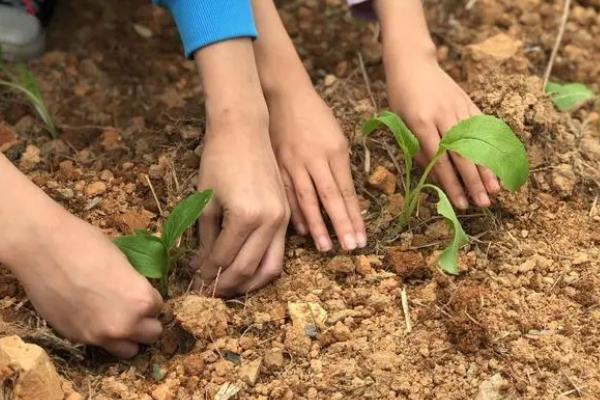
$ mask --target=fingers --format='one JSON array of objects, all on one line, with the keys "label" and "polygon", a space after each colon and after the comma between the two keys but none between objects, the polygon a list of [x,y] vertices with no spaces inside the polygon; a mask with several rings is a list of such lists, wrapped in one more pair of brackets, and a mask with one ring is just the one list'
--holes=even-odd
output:
[{"label": "fingers", "polygon": [[335,157],[330,161],[331,171],[341,193],[342,198],[356,236],[358,247],[362,248],[366,246],[367,240],[365,225],[361,213],[357,195],[355,189],[350,166],[350,160],[348,154],[346,153],[340,156]]},{"label": "fingers", "polygon": [[198,223],[200,246],[202,255],[197,261],[198,265],[196,269],[200,266],[202,258],[206,258],[213,246],[215,241],[217,238],[221,229],[220,223],[221,221],[221,216],[216,205],[210,204],[199,219],[199,225]]},{"label": "fingers", "polygon": [[293,171],[289,171],[291,176],[300,208],[306,220],[310,232],[317,249],[322,252],[330,251],[332,247],[332,243],[323,220],[320,209],[319,202],[313,183],[307,171],[302,168],[299,168]]},{"label": "fingers", "polygon": [[215,278],[218,274],[219,268],[223,269],[228,268],[250,235],[254,232],[261,222],[259,213],[252,211],[239,207],[241,208],[235,208],[224,216],[223,226],[218,236],[213,243],[212,248],[208,249],[208,254],[204,258],[200,269],[200,273],[203,280],[209,281]]},{"label": "fingers", "polygon": [[155,343],[159,339],[163,329],[161,323],[157,319],[153,318],[144,318],[136,325],[130,339],[136,342],[146,344],[150,344]]},{"label": "fingers", "polygon": [[273,239],[275,233],[279,227],[265,225],[256,230],[246,241],[234,260],[228,268],[222,271],[217,281],[212,283],[216,286],[215,293],[221,296],[227,297],[234,296],[239,288],[250,281],[254,276]]},{"label": "fingers", "polygon": [[152,298],[153,296],[153,301],[151,307],[148,308],[148,313],[147,311],[146,316],[151,317],[156,317],[161,313],[162,309],[164,303],[162,297],[159,292],[155,289],[151,287]]},{"label": "fingers", "polygon": [[108,340],[100,346],[110,353],[119,358],[124,359],[129,359],[133,357],[137,354],[139,350],[139,346],[137,343],[127,340]]},{"label": "fingers", "polygon": [[[455,207],[464,210],[468,208],[468,201],[460,181],[452,164],[448,155],[444,155],[436,164],[433,170],[436,178],[439,182]],[[433,124],[425,126],[419,130],[417,130],[418,134],[421,139],[422,151],[426,160],[430,160],[437,152],[440,140],[438,129]]]},{"label": "fingers", "polygon": [[278,277],[282,273],[282,268],[285,244],[285,229],[280,229],[273,240],[263,258],[257,272],[253,278],[239,288],[238,294],[243,295],[249,292],[259,289]]},{"label": "fingers", "polygon": [[309,166],[308,170],[315,183],[320,199],[332,222],[337,236],[344,250],[354,250],[357,246],[357,238],[352,223],[348,214],[344,200],[336,182],[328,165],[320,163],[316,163]]},{"label": "fingers", "polygon": [[291,220],[293,225],[295,229],[298,234],[303,236],[308,233],[306,221],[299,204],[296,195],[292,180],[287,172],[284,168],[280,168],[283,183],[290,208],[291,214]]}]

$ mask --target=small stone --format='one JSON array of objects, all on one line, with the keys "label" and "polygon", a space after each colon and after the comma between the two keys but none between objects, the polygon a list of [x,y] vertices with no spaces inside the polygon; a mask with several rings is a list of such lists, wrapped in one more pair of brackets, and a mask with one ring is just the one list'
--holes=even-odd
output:
[{"label": "small stone", "polygon": [[240,368],[239,373],[240,378],[253,387],[255,385],[258,379],[262,362],[262,357],[252,361],[246,361],[242,362],[242,364]]},{"label": "small stone", "polygon": [[64,399],[67,400],[84,400],[83,396],[76,392],[74,392],[70,394]]},{"label": "small stone", "polygon": [[327,263],[327,269],[340,274],[350,274],[354,272],[354,264],[352,258],[348,256],[336,256]]},{"label": "small stone", "polygon": [[600,139],[596,137],[586,136],[581,141],[581,147],[582,151],[587,158],[592,161],[600,161]]},{"label": "small stone", "polygon": [[153,34],[152,30],[145,26],[140,24],[133,24],[133,27],[136,33],[143,38],[146,39],[152,38]]},{"label": "small stone", "polygon": [[333,335],[337,341],[347,341],[351,339],[352,337],[350,329],[340,321],[336,323],[333,329]]},{"label": "small stone", "polygon": [[264,359],[264,363],[267,368],[274,369],[278,369],[283,367],[285,362],[285,361],[282,349],[275,348],[266,352]]},{"label": "small stone", "polygon": [[39,148],[33,145],[28,145],[25,151],[22,155],[20,161],[20,168],[24,170],[30,170],[34,167],[41,162],[40,153],[41,153]]},{"label": "small stone", "polygon": [[107,187],[105,183],[101,181],[97,181],[88,185],[86,189],[86,194],[91,197],[93,197],[105,193],[107,189]]},{"label": "small stone", "polygon": [[337,80],[336,76],[332,75],[333,74],[329,74],[325,76],[324,80],[324,84],[326,87],[330,87],[334,85]]},{"label": "small stone", "polygon": [[386,194],[393,194],[396,190],[396,176],[386,168],[380,165],[375,168],[375,169],[369,178],[369,184],[376,189],[380,190]]},{"label": "small stone", "polygon": [[157,400],[174,400],[176,395],[177,389],[179,385],[179,381],[176,379],[168,379],[163,383],[162,383],[155,388],[151,393],[152,399]]},{"label": "small stone", "polygon": [[[376,257],[374,256],[369,257],[364,255],[360,255],[355,258],[355,266],[356,272],[362,276],[370,275],[376,273],[372,267],[372,261],[370,257]],[[377,258],[377,261],[381,262]]]},{"label": "small stone", "polygon": [[387,259],[396,274],[403,279],[425,279],[431,277],[431,271],[428,266],[425,259],[421,253],[414,251],[407,251],[401,246],[387,247]]},{"label": "small stone", "polygon": [[185,372],[189,376],[200,376],[204,370],[205,364],[201,355],[196,353],[195,354],[191,354],[187,356],[183,359],[183,364]]},{"label": "small stone", "polygon": [[403,195],[399,193],[394,193],[387,197],[388,201],[387,210],[391,216],[396,216],[402,213],[404,206],[405,201]]},{"label": "small stone", "polygon": [[1,123],[0,124],[0,152],[5,152],[11,148],[18,143],[18,137],[16,133],[11,129],[7,126]]},{"label": "small stone", "polygon": [[478,393],[475,400],[501,400],[506,397],[502,393],[509,383],[499,374],[496,374],[491,377],[480,384]]},{"label": "small stone", "polygon": [[217,392],[214,397],[214,400],[229,400],[235,397],[240,390],[240,387],[239,387],[232,383],[228,382],[226,382],[220,386]]},{"label": "small stone", "polygon": [[569,195],[573,192],[577,179],[572,166],[569,164],[560,164],[554,168],[551,175],[552,183],[555,189],[559,191],[563,195]]},{"label": "small stone", "polygon": [[148,173],[149,177],[153,179],[159,179],[163,177],[164,171],[162,167],[160,165],[156,164],[152,164],[149,168]]},{"label": "small stone", "polygon": [[122,140],[120,133],[116,129],[112,128],[107,128],[102,132],[101,139],[102,137],[101,145],[105,150],[110,151],[119,149],[123,147]]},{"label": "small stone", "polygon": [[133,233],[138,230],[145,229],[147,228],[151,221],[151,213],[147,212],[128,212],[116,218],[118,224],[120,228],[124,231],[128,233]]},{"label": "small stone", "polygon": [[572,265],[576,266],[579,265],[587,263],[589,260],[589,256],[587,253],[583,252],[580,252],[576,254],[572,261]]},{"label": "small stone", "polygon": [[61,380],[54,366],[45,351],[40,347],[36,345],[23,342],[18,336],[9,336],[0,339],[0,364],[9,365],[12,369],[17,371],[18,375],[12,389],[13,393],[12,399],[17,400],[30,400],[34,399],[55,400],[63,400],[64,393],[61,386]]},{"label": "small stone", "polygon": [[318,303],[310,302],[288,302],[288,312],[289,312],[293,327],[300,331],[305,332],[316,327],[323,328],[327,319],[327,313]]},{"label": "small stone", "polygon": [[110,170],[104,169],[100,174],[101,181],[102,180],[106,182],[109,182],[113,180],[114,180],[114,175]]},{"label": "small stone", "polygon": [[221,299],[205,297],[197,295],[188,295],[178,299],[174,306],[174,313],[177,320],[186,331],[199,339],[208,339],[213,340],[227,335],[228,328],[231,318],[231,313],[225,304]]}]

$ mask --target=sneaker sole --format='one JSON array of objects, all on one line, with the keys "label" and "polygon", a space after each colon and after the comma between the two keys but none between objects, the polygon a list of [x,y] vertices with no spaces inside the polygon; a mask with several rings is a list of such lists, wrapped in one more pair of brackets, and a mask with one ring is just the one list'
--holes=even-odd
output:
[{"label": "sneaker sole", "polygon": [[45,34],[42,33],[29,43],[16,45],[11,43],[4,43],[0,42],[0,51],[3,61],[20,62],[30,60],[40,56],[45,51]]}]

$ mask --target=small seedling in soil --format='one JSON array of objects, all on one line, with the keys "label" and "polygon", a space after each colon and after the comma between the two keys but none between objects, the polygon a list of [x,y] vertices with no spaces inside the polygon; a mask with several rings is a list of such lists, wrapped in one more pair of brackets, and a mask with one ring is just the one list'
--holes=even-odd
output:
[{"label": "small seedling in soil", "polygon": [[437,212],[446,219],[453,231],[453,238],[438,260],[440,267],[446,272],[454,275],[458,274],[457,258],[459,249],[468,243],[468,239],[449,200],[443,190],[434,185],[425,182],[437,161],[448,151],[453,151],[474,163],[488,168],[498,176],[505,187],[512,191],[516,191],[527,181],[529,169],[525,148],[507,124],[496,117],[485,115],[478,115],[462,121],[451,128],[443,137],[436,152],[416,184],[413,183],[411,173],[415,156],[420,152],[420,146],[416,137],[397,114],[387,111],[365,123],[362,129],[364,134],[368,135],[380,128],[387,128],[393,135],[404,156],[404,178],[405,200],[403,209],[398,218],[399,229],[403,229],[408,223],[418,206],[421,191],[427,188],[438,195]]},{"label": "small seedling in soil", "polygon": [[160,283],[160,290],[163,296],[168,296],[168,278],[170,270],[182,253],[175,251],[178,240],[197,220],[213,195],[212,189],[206,191],[194,193],[177,205],[173,210],[163,225],[160,238],[145,230],[139,230],[133,235],[118,237],[113,241],[125,255],[134,268],[141,274],[150,279],[158,279]]},{"label": "small seedling in soil", "polygon": [[550,97],[553,103],[557,109],[563,112],[570,112],[575,110],[585,104],[597,98],[594,92],[582,84],[578,83],[565,84],[563,85],[549,81],[546,86],[545,91]]},{"label": "small seedling in soil", "polygon": [[25,65],[21,64],[16,67],[16,71],[12,72],[0,62],[0,85],[16,91],[24,95],[31,104],[45,125],[46,129],[55,139],[58,135],[53,118],[46,106],[38,83],[34,76]]}]

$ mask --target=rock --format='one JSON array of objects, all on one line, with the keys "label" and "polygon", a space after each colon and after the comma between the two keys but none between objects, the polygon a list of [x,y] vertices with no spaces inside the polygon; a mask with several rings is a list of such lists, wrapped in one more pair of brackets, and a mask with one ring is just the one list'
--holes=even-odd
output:
[{"label": "rock", "polygon": [[582,151],[586,158],[592,161],[600,161],[600,139],[596,137],[591,136],[587,136],[582,139],[581,143],[581,147]]},{"label": "rock", "polygon": [[370,275],[375,273],[375,271],[372,267],[372,265],[381,265],[381,260],[377,256],[371,255],[373,256],[358,255],[355,259],[355,266],[356,272],[362,276]]},{"label": "rock", "polygon": [[386,194],[393,194],[396,189],[396,176],[386,168],[380,165],[375,168],[375,169],[369,178],[368,183],[373,187],[380,190]]},{"label": "rock", "polygon": [[182,363],[185,371],[188,376],[200,376],[204,370],[205,366],[204,360],[200,354],[195,353],[188,355],[184,358]]},{"label": "rock", "polygon": [[501,400],[505,398],[505,397],[502,393],[508,384],[508,383],[500,374],[496,374],[491,377],[480,384],[478,393],[475,400]]},{"label": "rock", "polygon": [[227,335],[228,326],[231,320],[231,313],[225,304],[221,299],[204,297],[197,295],[188,295],[177,300],[174,305],[174,314],[176,319],[184,329],[198,339],[213,340]]},{"label": "rock", "polygon": [[107,187],[105,183],[101,181],[97,181],[88,185],[86,189],[86,193],[89,197],[93,197],[105,193],[107,189]]},{"label": "rock", "polygon": [[425,231],[425,235],[433,239],[442,240],[450,238],[452,234],[452,231],[446,220],[438,220],[433,223],[428,225]]},{"label": "rock", "polygon": [[84,400],[84,397],[78,393],[76,392],[74,392],[66,396],[65,400]]},{"label": "rock", "polygon": [[325,322],[327,319],[327,313],[319,304],[312,302],[288,302],[288,311],[291,318],[293,327],[299,331],[304,332],[307,336],[312,337],[316,336],[316,329],[319,328],[323,329],[325,326]]},{"label": "rock", "polygon": [[402,213],[404,206],[404,195],[397,193],[395,193],[388,196],[387,199],[388,199],[387,210],[390,215],[394,217]]},{"label": "rock", "polygon": [[336,256],[330,260],[327,265],[327,269],[336,273],[343,274],[343,275],[350,274],[354,272],[354,264],[352,258],[349,256]]},{"label": "rock", "polygon": [[569,164],[560,164],[554,168],[551,174],[552,186],[564,196],[568,196],[573,192],[577,179],[572,166]]},{"label": "rock", "polygon": [[117,223],[122,230],[128,233],[134,233],[136,230],[145,229],[147,228],[151,221],[151,213],[147,212],[128,212],[116,218]]},{"label": "rock", "polygon": [[214,397],[214,400],[229,400],[235,397],[240,390],[240,387],[228,382],[227,382],[222,385],[219,388],[217,392]]},{"label": "rock", "polygon": [[163,383],[159,384],[151,393],[152,399],[157,400],[175,400],[176,396],[177,389],[180,383],[178,379],[168,379]]},{"label": "rock", "polygon": [[110,151],[117,150],[124,147],[122,142],[122,138],[120,134],[116,129],[112,128],[107,128],[102,132],[101,139],[101,145],[106,151]]},{"label": "rock", "polygon": [[463,66],[467,73],[467,79],[471,81],[484,73],[489,72],[501,67],[509,70],[514,73],[527,73],[528,61],[522,53],[523,46],[521,41],[511,37],[504,33],[500,33],[481,42],[467,46]]},{"label": "rock", "polygon": [[326,87],[330,87],[334,85],[337,80],[336,76],[332,75],[333,74],[329,74],[325,76],[324,80],[324,84]]},{"label": "rock", "polygon": [[387,259],[395,273],[402,279],[426,279],[431,277],[431,271],[427,265],[426,261],[422,254],[418,252],[405,250],[402,246],[387,247]]},{"label": "rock", "polygon": [[347,341],[351,339],[352,337],[350,329],[340,321],[338,321],[334,326],[333,331],[333,335],[337,341]]},{"label": "rock", "polygon": [[145,26],[140,24],[133,24],[133,27],[136,33],[143,38],[146,39],[152,38],[153,34],[152,30]]},{"label": "rock", "polygon": [[0,364],[4,364],[9,366],[18,373],[16,380],[13,387],[13,400],[30,400],[34,399],[55,400],[63,400],[64,394],[61,385],[61,380],[54,366],[45,351],[40,347],[36,345],[23,342],[18,336],[8,336],[0,339]]},{"label": "rock", "polygon": [[238,374],[240,378],[253,387],[255,385],[258,379],[263,360],[261,357],[257,359],[252,361],[243,361]]},{"label": "rock", "polygon": [[5,152],[11,148],[19,142],[18,137],[16,133],[10,128],[6,125],[0,123],[0,152]]},{"label": "rock", "polygon": [[33,145],[28,145],[24,153],[22,154],[19,165],[22,170],[30,170],[34,167],[41,162],[40,153],[40,149]]},{"label": "rock", "polygon": [[279,369],[284,366],[285,360],[282,349],[275,348],[266,352],[264,359],[264,363],[266,368],[271,369]]}]

